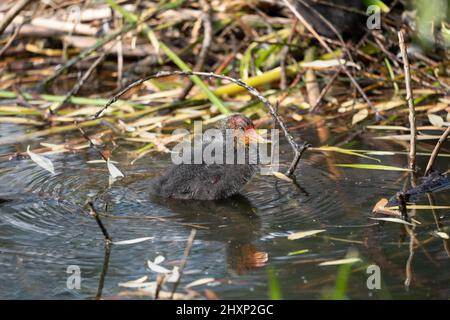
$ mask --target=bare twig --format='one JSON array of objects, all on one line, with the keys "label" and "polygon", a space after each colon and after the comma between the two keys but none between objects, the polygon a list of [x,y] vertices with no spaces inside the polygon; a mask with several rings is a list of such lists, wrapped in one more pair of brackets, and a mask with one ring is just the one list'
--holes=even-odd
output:
[{"label": "bare twig", "polygon": [[229,81],[244,88],[253,96],[261,101],[267,108],[271,115],[280,127],[294,152],[294,157],[286,173],[287,176],[292,176],[304,152],[310,145],[306,142],[304,142],[300,145],[297,144],[284,122],[281,118],[272,104],[254,88],[250,86],[241,80],[227,76],[204,72],[182,71],[160,71],[158,73],[145,77],[130,84],[111,98],[103,108],[94,115],[94,118],[98,118],[105,112],[108,107],[117,101],[120,97],[131,89],[151,79],[159,78],[173,75],[184,76],[190,76],[194,75],[202,77],[212,78],[216,78]]},{"label": "bare twig", "polygon": [[181,262],[179,268],[179,276],[176,282],[173,287],[170,299],[173,299],[175,293],[179,285],[185,267],[187,262],[187,259],[190,253],[196,234],[197,230],[196,229],[192,229],[186,245],[182,261]]},{"label": "bare twig", "polygon": [[92,202],[88,202],[88,205],[90,210],[89,214],[94,218],[98,225],[104,237],[105,241],[105,243],[110,244],[112,244],[112,241],[108,233],[106,228],[103,224],[98,213],[97,212]]},{"label": "bare twig", "polygon": [[412,228],[412,229],[407,226],[405,226],[406,229],[410,237],[409,250],[409,255],[406,263],[405,270],[405,280],[404,284],[407,289],[409,288],[412,281],[413,273],[412,269],[412,265],[414,254],[414,242],[415,238],[414,233],[414,228]]},{"label": "bare twig", "polygon": [[108,269],[109,265],[111,250],[111,242],[106,241],[104,247],[104,258],[102,268],[98,285],[96,296],[95,299],[100,300],[102,296],[103,286],[104,288],[104,283]]},{"label": "bare twig", "polygon": [[8,26],[14,19],[31,1],[32,0],[18,0],[15,5],[12,7],[10,9],[6,14],[3,19],[4,20],[0,22],[0,36]]},{"label": "bare twig", "polygon": [[424,171],[424,176],[427,176],[431,170],[437,157],[439,153],[443,143],[446,141],[450,134],[450,126],[449,126],[442,135],[437,142],[429,159],[425,172]]},{"label": "bare twig", "polygon": [[342,69],[340,68],[339,68],[328,81],[327,85],[322,89],[317,99],[313,105],[311,107],[310,112],[313,113],[317,110],[316,109],[320,104],[322,100],[326,94],[332,86],[334,82],[338,76]]},{"label": "bare twig", "polygon": [[[200,4],[202,7],[202,17],[204,33],[201,50],[198,57],[197,61],[192,71],[199,71],[203,69],[212,40],[212,25],[211,8],[210,4],[208,0],[200,0]],[[183,90],[179,97],[179,100],[183,100],[189,93],[194,85],[194,83],[191,79]]]},{"label": "bare twig", "polygon": [[107,161],[108,159],[108,157],[104,155],[104,153],[99,149],[98,149],[96,145],[92,140],[85,132],[77,122],[75,120],[75,125],[85,139],[89,142],[90,146],[94,148],[101,156],[104,161]]},{"label": "bare twig", "polygon": [[406,44],[404,37],[404,31],[401,29],[398,33],[399,44],[402,56],[404,68],[405,77],[406,93],[407,93],[406,98],[408,104],[409,112],[410,133],[411,135],[410,139],[409,162],[409,168],[413,171],[415,171],[416,163],[416,140],[417,138],[415,118],[415,110],[414,106],[412,89],[411,84],[411,79],[409,63]]}]

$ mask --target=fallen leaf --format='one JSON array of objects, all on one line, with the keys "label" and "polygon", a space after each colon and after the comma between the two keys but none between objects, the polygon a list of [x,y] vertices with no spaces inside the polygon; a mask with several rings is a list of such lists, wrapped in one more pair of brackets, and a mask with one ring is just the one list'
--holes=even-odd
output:
[{"label": "fallen leaf", "polygon": [[415,225],[411,223],[399,218],[388,218],[390,217],[382,218],[377,218],[369,217],[369,219],[375,220],[379,220],[384,221],[398,223],[407,225],[412,226],[414,226]]},{"label": "fallen leaf", "polygon": [[430,123],[434,126],[438,127],[442,127],[444,126],[444,122],[443,118],[435,114],[428,114],[428,118]]},{"label": "fallen leaf", "polygon": [[323,262],[318,265],[321,266],[327,266],[338,265],[349,264],[359,262],[362,260],[359,258],[345,258],[347,259],[342,259],[330,261]]},{"label": "fallen leaf", "polygon": [[110,174],[110,176],[114,179],[115,179],[119,177],[124,177],[123,173],[110,161],[110,158],[107,159],[107,164],[108,170]]},{"label": "fallen leaf", "polygon": [[203,278],[194,281],[190,283],[185,286],[186,289],[189,288],[196,286],[204,285],[215,281],[215,278]]},{"label": "fallen leaf", "polygon": [[113,244],[118,245],[123,245],[134,244],[146,241],[155,238],[153,237],[141,237],[143,238],[138,238],[134,239],[126,240],[115,242],[113,242]]},{"label": "fallen leaf", "polygon": [[293,182],[293,180],[284,174],[280,172],[273,172],[273,176],[274,176],[279,179],[289,182]]},{"label": "fallen leaf", "polygon": [[354,125],[360,122],[366,118],[369,114],[369,113],[368,109],[363,109],[353,115],[352,120],[352,125]]},{"label": "fallen leaf", "polygon": [[149,269],[157,273],[161,273],[168,274],[172,272],[170,270],[155,263],[149,260],[148,259],[147,264],[149,268]]},{"label": "fallen leaf", "polygon": [[442,239],[447,240],[450,238],[448,234],[444,232],[439,231],[434,233],[436,234],[436,235]]},{"label": "fallen leaf", "polygon": [[30,146],[28,146],[27,149],[27,153],[30,157],[32,161],[42,168],[50,172],[54,175],[55,173],[53,163],[48,159],[31,151],[30,150]]},{"label": "fallen leaf", "polygon": [[289,240],[294,240],[307,237],[310,236],[327,231],[325,230],[310,230],[308,231],[302,231],[291,234],[288,237]]},{"label": "fallen leaf", "polygon": [[169,277],[166,281],[170,283],[174,283],[178,281],[180,277],[179,267],[178,266],[174,266],[171,272]]},{"label": "fallen leaf", "polygon": [[156,264],[161,264],[165,259],[165,257],[161,255],[158,255],[154,260],[153,262]]},{"label": "fallen leaf", "polygon": [[289,256],[297,255],[302,254],[309,252],[309,250],[307,249],[303,249],[301,250],[296,251],[292,252],[289,252],[288,255]]},{"label": "fallen leaf", "polygon": [[400,217],[401,215],[401,213],[397,210],[392,209],[394,208],[387,208],[386,206],[388,203],[388,199],[384,198],[383,198],[377,202],[372,210],[373,213],[380,214],[391,215]]},{"label": "fallen leaf", "polygon": [[144,276],[135,280],[127,281],[129,282],[119,283],[118,285],[122,287],[134,288],[138,287],[142,287],[145,282],[148,278],[148,276]]},{"label": "fallen leaf", "polygon": [[381,165],[371,164],[336,164],[337,167],[341,167],[354,168],[361,169],[378,170],[397,171],[411,171],[410,169],[398,167]]}]

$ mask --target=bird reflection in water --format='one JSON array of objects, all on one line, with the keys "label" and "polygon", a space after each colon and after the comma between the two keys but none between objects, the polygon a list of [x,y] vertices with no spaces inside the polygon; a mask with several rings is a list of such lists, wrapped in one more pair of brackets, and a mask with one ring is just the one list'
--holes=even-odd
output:
[{"label": "bird reflection in water", "polygon": [[182,200],[152,196],[152,200],[155,204],[167,208],[174,213],[176,218],[185,223],[201,225],[208,228],[198,230],[197,239],[205,241],[216,241],[223,242],[226,247],[226,260],[230,271],[240,275],[265,265],[268,260],[268,254],[257,249],[252,243],[260,237],[261,229],[261,220],[256,213],[256,209],[246,197],[239,194],[226,199],[210,201]]}]

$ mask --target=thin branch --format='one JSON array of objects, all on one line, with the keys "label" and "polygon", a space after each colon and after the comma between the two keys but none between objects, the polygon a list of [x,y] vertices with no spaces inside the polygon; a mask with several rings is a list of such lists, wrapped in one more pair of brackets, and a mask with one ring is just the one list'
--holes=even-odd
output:
[{"label": "thin branch", "polygon": [[286,173],[287,176],[292,176],[305,150],[311,146],[306,142],[304,142],[300,145],[297,144],[283,121],[272,104],[254,88],[250,86],[241,80],[227,76],[204,72],[182,71],[161,71],[159,72],[136,81],[126,87],[111,98],[103,108],[94,115],[95,119],[101,116],[109,106],[116,102],[120,97],[131,89],[151,79],[165,77],[174,75],[183,76],[191,76],[193,75],[201,77],[222,79],[233,83],[244,88],[253,96],[261,101],[267,108],[270,114],[279,125],[294,152],[294,157]]},{"label": "thin branch", "polygon": [[77,128],[85,139],[86,140],[87,140],[92,148],[98,152],[104,161],[108,161],[108,157],[105,156],[103,152],[99,149],[98,149],[96,145],[92,140],[85,132],[78,123],[78,122],[75,121],[74,123]]},{"label": "thin branch", "polygon": [[415,110],[414,106],[412,89],[411,84],[411,79],[409,63],[406,44],[404,37],[404,31],[400,30],[398,33],[399,44],[402,56],[404,68],[405,77],[406,93],[407,93],[406,98],[408,104],[409,112],[409,119],[411,134],[410,140],[409,161],[409,169],[415,172],[416,162],[416,142],[417,138],[415,118]]},{"label": "thin branch", "polygon": [[286,62],[287,58],[290,48],[290,46],[296,33],[297,28],[296,30],[298,20],[296,19],[295,19],[291,29],[291,32],[286,43],[283,48],[281,53],[280,64],[280,87],[282,90],[286,89],[287,85],[286,66]]},{"label": "thin branch", "polygon": [[[213,32],[211,19],[212,20],[211,8],[210,4],[208,0],[200,0],[200,4],[202,7],[202,16],[204,33],[201,50],[198,57],[197,61],[192,71],[198,71],[202,70],[205,64],[208,52],[212,42],[212,36]],[[190,80],[187,86],[183,90],[181,94],[178,99],[180,100],[184,100],[194,86],[194,81]]]},{"label": "thin branch", "polygon": [[321,102],[326,94],[332,86],[335,80],[336,80],[342,69],[340,67],[333,75],[330,79],[327,84],[322,90],[319,95],[315,103],[311,107],[310,112],[313,113],[315,112],[317,107],[321,104]]},{"label": "thin branch", "polygon": [[98,225],[104,237],[105,241],[105,243],[110,244],[112,244],[112,241],[108,233],[106,228],[103,224],[98,213],[97,212],[92,202],[88,202],[88,205],[90,210],[89,214],[94,218]]},{"label": "thin branch", "polygon": [[187,262],[187,259],[190,253],[196,234],[197,230],[196,229],[192,229],[186,245],[182,261],[181,262],[179,268],[179,276],[173,288],[170,299],[173,299],[175,293],[179,285],[185,267]]},{"label": "thin branch", "polygon": [[106,276],[108,270],[110,258],[111,250],[111,243],[109,242],[105,242],[104,251],[104,258],[101,272],[96,295],[96,300],[100,300],[102,296],[102,293]]},{"label": "thin branch", "polygon": [[450,134],[450,126],[449,126],[442,135],[437,142],[429,159],[425,172],[424,171],[424,176],[427,176],[431,170],[437,157],[439,153],[443,143],[446,141]]},{"label": "thin branch", "polygon": [[11,7],[9,11],[6,14],[3,19],[4,20],[0,22],[0,35],[3,33],[8,26],[21,11],[33,0],[19,0],[15,5]]}]

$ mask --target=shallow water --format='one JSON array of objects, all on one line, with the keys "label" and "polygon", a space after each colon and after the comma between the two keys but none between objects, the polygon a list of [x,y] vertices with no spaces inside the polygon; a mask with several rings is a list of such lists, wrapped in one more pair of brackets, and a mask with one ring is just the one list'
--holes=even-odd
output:
[{"label": "shallow water", "polygon": [[[126,297],[131,290],[117,285],[147,275],[152,282],[157,275],[147,268],[147,262],[162,254],[166,259],[161,265],[169,269],[179,265],[193,224],[199,226],[179,288],[179,293],[187,283],[203,278],[214,278],[215,282],[192,288],[200,293],[206,288],[213,291],[221,298],[268,298],[268,270],[275,272],[284,299],[325,299],[334,289],[339,266],[317,266],[320,262],[345,258],[349,251],[355,251],[362,261],[353,264],[346,294],[350,299],[413,298],[433,298],[448,299],[450,295],[450,259],[449,242],[432,236],[437,228],[449,233],[450,210],[417,210],[415,218],[423,223],[415,229],[416,238],[421,244],[414,252],[412,263],[413,278],[409,288],[404,287],[405,265],[410,254],[410,238],[402,225],[394,223],[379,224],[369,218],[373,207],[380,198],[388,198],[403,187],[406,176],[399,172],[336,168],[333,163],[368,163],[366,159],[336,154],[306,153],[297,172],[298,188],[287,182],[271,177],[257,175],[242,191],[244,197],[215,202],[165,201],[151,198],[147,191],[148,181],[170,164],[169,155],[151,154],[130,165],[132,157],[126,146],[120,146],[112,156],[127,177],[108,186],[108,173],[105,164],[86,164],[90,160],[98,160],[97,152],[49,155],[57,170],[54,176],[38,167],[29,159],[0,161],[0,230],[0,298],[36,298],[91,299],[96,297],[104,264],[104,243],[102,234],[85,206],[86,201],[94,199],[97,210],[102,213],[107,205],[108,214],[115,216],[101,218],[114,241],[146,237],[154,239],[132,245],[113,245],[102,291],[102,298]],[[366,266],[377,264],[381,271],[381,290],[368,290]],[[69,265],[79,266],[81,273],[81,289],[68,289],[66,283],[70,274],[66,272]],[[323,229],[327,231],[316,236],[292,241],[286,238],[291,232]],[[0,154],[26,150],[27,144],[37,148],[39,140],[0,147]],[[407,160],[404,155],[378,157],[387,165],[404,166]],[[23,132],[23,127],[1,124],[0,136]],[[435,205],[450,205],[449,190],[434,195]],[[362,138],[353,148],[378,148]],[[447,171],[449,158],[440,158],[436,167]],[[280,159],[289,159],[290,153],[288,146],[282,144]],[[51,136],[45,142],[60,143],[64,136]],[[306,253],[288,256],[289,252],[308,249]],[[426,166],[427,157],[419,157],[419,166]],[[420,203],[429,204],[426,196]]]}]

